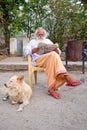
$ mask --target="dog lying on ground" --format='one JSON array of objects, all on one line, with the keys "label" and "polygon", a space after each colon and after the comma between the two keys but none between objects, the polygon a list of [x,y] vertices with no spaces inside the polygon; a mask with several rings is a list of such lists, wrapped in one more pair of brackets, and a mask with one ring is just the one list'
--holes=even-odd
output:
[{"label": "dog lying on ground", "polygon": [[18,76],[12,76],[8,81],[6,84],[5,83],[3,89],[2,87],[3,91],[3,92],[5,96],[3,99],[5,101],[9,98],[10,99],[12,104],[15,104],[20,103],[19,107],[17,111],[22,111],[25,106],[29,104],[30,99],[32,95],[32,90],[30,86],[24,82],[24,76],[22,75]]}]

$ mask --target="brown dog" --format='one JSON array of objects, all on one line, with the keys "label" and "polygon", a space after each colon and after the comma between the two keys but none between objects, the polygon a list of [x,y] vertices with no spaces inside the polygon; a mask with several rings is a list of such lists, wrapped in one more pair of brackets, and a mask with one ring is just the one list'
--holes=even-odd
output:
[{"label": "brown dog", "polygon": [[24,82],[24,76],[22,75],[18,76],[12,76],[6,84],[4,84],[3,92],[4,92],[5,97],[3,99],[4,101],[8,99],[9,98],[10,99],[12,104],[22,103],[19,105],[19,107],[17,111],[22,111],[25,106],[29,104],[30,99],[32,95],[32,90],[30,86]]}]

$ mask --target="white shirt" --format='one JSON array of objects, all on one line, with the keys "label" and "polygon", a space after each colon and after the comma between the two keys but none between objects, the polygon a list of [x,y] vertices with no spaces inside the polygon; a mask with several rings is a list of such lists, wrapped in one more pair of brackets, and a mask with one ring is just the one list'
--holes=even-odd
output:
[{"label": "white shirt", "polygon": [[36,53],[33,53],[32,55],[32,49],[37,48],[39,43],[41,42],[47,44],[53,44],[53,42],[49,39],[44,39],[40,40],[36,39],[32,39],[28,44],[24,52],[24,55],[27,56],[29,55],[32,56],[32,62],[33,66],[36,66],[36,64],[35,60],[39,58],[41,55],[40,55]]}]

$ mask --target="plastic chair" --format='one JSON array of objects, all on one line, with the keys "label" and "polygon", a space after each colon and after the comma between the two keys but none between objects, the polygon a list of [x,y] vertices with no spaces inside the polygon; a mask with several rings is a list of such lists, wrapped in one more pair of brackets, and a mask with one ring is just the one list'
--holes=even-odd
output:
[{"label": "plastic chair", "polygon": [[33,77],[33,72],[34,74],[35,84],[37,84],[37,71],[44,71],[44,69],[40,67],[36,67],[32,66],[32,60],[31,56],[28,56],[28,72],[29,80],[29,84],[32,88],[33,85],[32,81]]}]

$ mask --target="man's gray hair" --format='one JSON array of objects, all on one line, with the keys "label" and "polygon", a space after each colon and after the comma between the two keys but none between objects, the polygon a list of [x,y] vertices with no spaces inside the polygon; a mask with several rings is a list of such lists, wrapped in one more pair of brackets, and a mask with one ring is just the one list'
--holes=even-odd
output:
[{"label": "man's gray hair", "polygon": [[37,35],[39,30],[43,30],[44,32],[44,37],[45,39],[48,35],[48,34],[44,28],[40,27],[36,29],[35,34],[36,39],[38,36],[39,35]]}]

